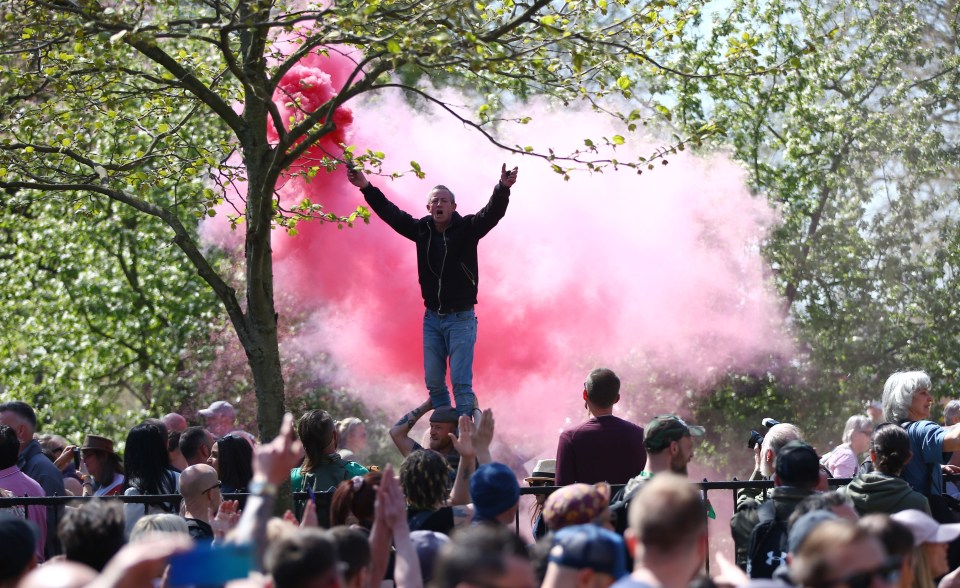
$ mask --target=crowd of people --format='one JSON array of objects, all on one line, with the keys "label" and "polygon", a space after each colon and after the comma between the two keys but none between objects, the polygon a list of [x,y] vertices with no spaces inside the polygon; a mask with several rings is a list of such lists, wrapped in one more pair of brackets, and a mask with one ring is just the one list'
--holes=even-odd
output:
[{"label": "crowd of people", "polygon": [[[90,432],[78,446],[57,435],[37,434],[37,417],[31,405],[18,401],[0,403],[0,497],[89,496],[68,505],[0,503],[0,588],[186,586],[357,587],[520,588],[581,586],[819,588],[960,588],[960,515],[942,475],[956,471],[949,455],[960,448],[960,404],[946,406],[944,426],[931,421],[932,384],[924,372],[897,372],[886,381],[879,415],[848,418],[840,446],[822,456],[803,440],[802,430],[793,423],[774,423],[756,445],[751,480],[773,480],[773,490],[741,488],[730,524],[735,551],[731,560],[719,551],[708,577],[708,520],[717,516],[686,472],[703,429],[673,414],[658,415],[643,427],[613,415],[620,398],[620,379],[609,369],[596,369],[586,377],[582,396],[590,417],[559,435],[556,455],[538,460],[532,472],[520,472],[494,459],[491,450],[497,428],[493,409],[465,412],[427,401],[402,416],[389,432],[404,460],[399,467],[366,463],[367,431],[360,418],[336,419],[323,409],[285,417],[278,437],[261,443],[237,426],[234,406],[222,400],[199,412],[199,426],[174,413],[131,427],[121,459],[113,440]],[[529,487],[544,487],[531,506],[532,540],[517,533],[522,479]],[[283,517],[273,516],[280,490],[287,483],[297,498]],[[414,425],[429,414],[429,429],[421,444],[410,436]],[[829,478],[853,478],[832,491]]]}]

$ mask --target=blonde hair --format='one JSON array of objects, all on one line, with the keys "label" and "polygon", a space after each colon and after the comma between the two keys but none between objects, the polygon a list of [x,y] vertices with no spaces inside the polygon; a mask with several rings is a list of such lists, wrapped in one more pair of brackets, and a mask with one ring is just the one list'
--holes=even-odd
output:
[{"label": "blonde hair", "polygon": [[185,520],[180,516],[168,513],[150,514],[144,516],[137,520],[130,533],[129,542],[135,543],[141,540],[146,536],[158,533],[181,534],[189,536],[189,529]]}]

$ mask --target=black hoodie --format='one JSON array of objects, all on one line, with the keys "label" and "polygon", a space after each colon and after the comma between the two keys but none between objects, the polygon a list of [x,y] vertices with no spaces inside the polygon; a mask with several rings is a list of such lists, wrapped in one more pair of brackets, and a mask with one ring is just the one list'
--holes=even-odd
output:
[{"label": "black hoodie", "polygon": [[380,190],[371,184],[361,190],[367,202],[376,214],[397,232],[416,243],[419,283],[426,308],[443,313],[465,310],[476,304],[479,278],[477,255],[478,242],[504,217],[509,200],[510,190],[498,182],[487,205],[475,214],[463,216],[454,211],[449,225],[444,232],[437,231],[431,215],[416,219],[390,202]]}]

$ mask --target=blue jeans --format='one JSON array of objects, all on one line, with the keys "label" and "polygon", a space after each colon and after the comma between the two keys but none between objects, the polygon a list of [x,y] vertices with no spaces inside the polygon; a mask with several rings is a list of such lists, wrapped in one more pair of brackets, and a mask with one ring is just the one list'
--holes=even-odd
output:
[{"label": "blue jeans", "polygon": [[450,372],[457,412],[461,415],[470,415],[476,404],[476,398],[472,386],[472,367],[477,331],[477,318],[473,310],[440,315],[435,311],[427,309],[424,314],[423,335],[425,381],[434,408],[452,405],[446,381],[447,362],[449,357]]}]

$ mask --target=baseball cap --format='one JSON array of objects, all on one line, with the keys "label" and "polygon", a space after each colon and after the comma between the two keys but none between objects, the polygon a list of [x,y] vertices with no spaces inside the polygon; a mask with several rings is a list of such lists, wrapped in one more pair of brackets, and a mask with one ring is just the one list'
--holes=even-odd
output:
[{"label": "baseball cap", "polygon": [[782,447],[776,456],[775,472],[783,484],[787,485],[804,487],[816,485],[819,480],[820,469],[819,458],[811,446],[799,440],[793,440]]},{"label": "baseball cap", "polygon": [[205,417],[209,417],[218,414],[223,414],[227,413],[231,414],[235,414],[235,409],[229,402],[220,400],[212,403],[207,409],[198,410],[199,414]]},{"label": "baseball cap", "polygon": [[410,532],[410,540],[417,553],[420,565],[422,575],[425,585],[432,577],[432,573],[437,556],[441,548],[446,544],[451,542],[450,538],[446,535],[435,531],[425,530],[418,530]]},{"label": "baseball cap", "polygon": [[562,566],[577,569],[592,569],[596,572],[607,574],[618,580],[628,573],[626,567],[626,549],[623,539],[618,534],[593,524],[583,524],[566,527],[556,533],[549,554],[549,562]]},{"label": "baseball cap", "polygon": [[574,483],[558,489],[549,496],[544,504],[542,513],[544,522],[550,530],[561,529],[568,526],[590,523],[594,522],[609,505],[610,493],[610,486],[605,483],[599,483],[595,485],[580,483]]},{"label": "baseball cap", "polygon": [[430,417],[429,422],[434,423],[450,423],[457,424],[459,421],[459,415],[454,407],[448,406],[440,407],[433,410]]},{"label": "baseball cap", "polygon": [[914,535],[914,543],[916,547],[924,543],[948,543],[960,537],[960,523],[942,524],[938,522],[929,515],[922,511],[914,509],[910,509],[891,514],[891,519],[901,523],[908,527]]},{"label": "baseball cap", "polygon": [[648,451],[656,452],[665,448],[671,443],[687,435],[699,437],[705,435],[705,430],[702,426],[690,425],[677,416],[672,414],[663,414],[655,417],[647,426],[644,432],[644,448]]},{"label": "baseball cap", "polygon": [[475,518],[481,520],[490,520],[506,511],[519,502],[520,490],[516,477],[510,468],[503,463],[492,462],[479,466],[470,479],[470,494],[475,510]]},{"label": "baseball cap", "polygon": [[808,535],[821,523],[828,520],[837,520],[840,518],[832,512],[827,510],[813,510],[802,515],[794,522],[788,533],[788,549],[790,553],[796,553]]}]

